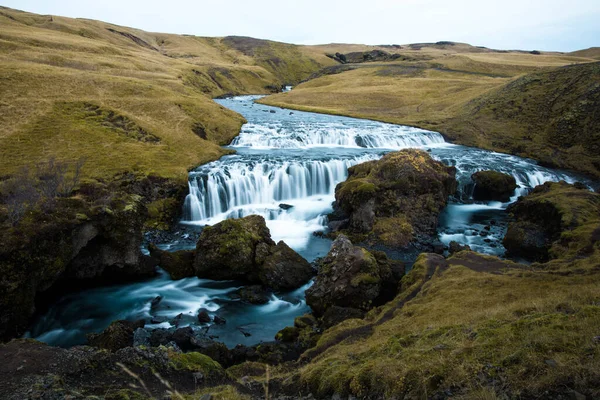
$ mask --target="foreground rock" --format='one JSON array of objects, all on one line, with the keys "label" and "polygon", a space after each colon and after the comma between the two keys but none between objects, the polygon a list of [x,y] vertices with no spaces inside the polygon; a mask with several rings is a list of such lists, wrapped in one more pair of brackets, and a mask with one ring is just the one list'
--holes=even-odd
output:
[{"label": "foreground rock", "polygon": [[373,244],[381,243],[394,248],[406,248],[410,246],[416,246],[423,249],[430,249],[435,235],[440,211],[445,207],[448,197],[456,191],[455,168],[446,166],[434,160],[425,151],[410,149],[387,154],[381,160],[367,162],[350,168],[348,179],[336,187],[336,200],[334,213],[330,218],[333,222],[332,228],[348,234],[355,241],[364,239]]},{"label": "foreground rock", "polygon": [[111,203],[96,207],[92,194],[84,200],[75,198],[61,198],[52,203],[53,212],[48,214],[36,209],[16,226],[1,233],[0,242],[0,287],[0,341],[22,335],[35,308],[36,295],[51,290],[57,294],[88,283],[114,282],[155,275],[155,264],[147,260],[141,253],[142,232],[147,213],[144,199],[140,195],[115,195]]},{"label": "foreground rock", "polygon": [[367,310],[393,297],[396,292],[399,272],[394,273],[394,269],[404,269],[398,262],[390,261],[382,252],[372,253],[363,248],[353,245],[347,237],[340,234],[334,242],[328,255],[320,262],[319,271],[313,285],[306,292],[306,301],[317,316],[322,316],[329,309],[334,306],[363,310]]},{"label": "foreground rock", "polygon": [[516,181],[514,177],[510,175],[495,171],[480,171],[472,174],[471,178],[475,184],[473,195],[474,200],[483,200],[481,201],[495,200],[504,202],[509,201],[514,192],[517,187]]},{"label": "foreground rock", "polygon": [[169,273],[170,277],[175,280],[183,279],[184,278],[194,276],[194,265],[195,251],[183,250],[172,252],[161,250],[154,244],[150,244],[148,248],[151,256],[156,258],[159,266]]},{"label": "foreground rock", "polygon": [[309,263],[282,241],[276,244],[272,239],[263,217],[253,215],[241,219],[227,220],[204,229],[197,243],[196,256],[194,263],[195,272],[198,277],[221,280],[237,279],[251,282],[260,283],[275,290],[284,290],[297,288],[308,281],[313,276],[313,270]]},{"label": "foreground rock", "polygon": [[510,223],[503,243],[507,250],[507,255],[513,257],[520,257],[532,261],[546,261],[552,259],[589,256],[594,250],[594,246],[600,238],[600,195],[578,185],[571,185],[564,182],[555,183],[548,182],[533,189],[531,193],[510,206],[508,210],[513,219]]},{"label": "foreground rock", "polygon": [[116,351],[123,348],[133,346],[134,342],[134,331],[139,328],[143,328],[145,324],[143,320],[134,322],[122,320],[114,322],[100,334],[88,334],[88,340],[91,346],[105,349],[111,351]]},{"label": "foreground rock", "polygon": [[[113,352],[108,352],[84,346],[67,349],[53,347],[31,340],[14,340],[7,344],[0,346],[0,357],[3,361],[0,365],[0,398],[10,400],[35,399],[80,399],[84,398],[127,399],[148,398],[150,393],[155,398],[164,398],[174,388],[183,393],[190,393],[202,388],[231,382],[221,366],[209,357],[199,353],[182,353],[176,349],[167,347],[153,348],[129,347]],[[125,368],[137,376],[135,377],[125,372]],[[141,387],[140,380],[144,382],[145,388]]]}]

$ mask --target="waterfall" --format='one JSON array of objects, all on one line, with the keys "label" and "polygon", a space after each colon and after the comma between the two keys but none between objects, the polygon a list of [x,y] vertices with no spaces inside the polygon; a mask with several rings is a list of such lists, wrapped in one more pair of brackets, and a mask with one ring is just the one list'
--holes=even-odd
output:
[{"label": "waterfall", "polygon": [[323,124],[302,122],[292,125],[273,122],[266,124],[246,124],[243,128],[241,134],[232,141],[231,147],[248,147],[260,149],[281,148],[341,147],[354,148],[389,149],[399,149],[439,145],[443,145],[445,141],[440,133],[404,126],[396,126],[388,124],[373,122],[369,129],[364,129],[364,126],[355,126],[349,123],[333,123]]},{"label": "waterfall", "polygon": [[309,200],[314,197],[323,196],[333,198],[336,185],[346,179],[348,168],[359,163],[378,158],[378,154],[370,154],[347,159],[313,160],[268,160],[250,161],[246,159],[229,162],[220,161],[207,164],[189,175],[189,193],[185,201],[184,212],[184,221],[200,223],[215,223],[214,219],[237,218],[252,214],[261,214],[267,219],[278,219],[282,211],[278,204]]}]

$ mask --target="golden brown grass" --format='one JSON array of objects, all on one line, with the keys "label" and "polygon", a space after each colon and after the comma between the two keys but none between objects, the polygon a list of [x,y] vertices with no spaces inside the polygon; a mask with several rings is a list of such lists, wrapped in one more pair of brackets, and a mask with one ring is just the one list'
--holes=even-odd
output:
[{"label": "golden brown grass", "polygon": [[[593,65],[594,59],[559,53],[544,53],[537,55],[524,52],[497,52],[476,48],[461,45],[424,47],[420,50],[404,48],[394,52],[408,56],[420,54],[423,60],[379,63],[347,64],[345,72],[323,75],[297,86],[292,92],[273,95],[260,100],[265,104],[309,111],[373,119],[388,122],[417,126],[442,132],[455,142],[534,158],[559,167],[573,169],[595,176],[600,176],[600,160],[594,145],[598,131],[593,110],[599,100],[594,87],[599,79]],[[571,68],[561,68],[572,64],[582,65]],[[532,82],[542,82],[537,85],[528,85]],[[546,104],[557,104],[553,108]]]},{"label": "golden brown grass", "polygon": [[[229,46],[226,38],[209,38],[151,33],[96,21],[37,15],[0,7],[0,166],[0,176],[14,173],[21,167],[51,157],[68,160],[83,156],[88,159],[84,173],[86,177],[105,178],[122,171],[135,171],[185,179],[187,168],[216,159],[226,152],[218,146],[228,143],[239,131],[244,118],[212,102],[212,97],[229,93],[267,93],[283,83],[295,83],[321,68],[334,62],[314,50],[297,46],[265,41],[250,42],[251,55]],[[94,123],[81,118],[77,105],[83,103],[99,106],[103,111],[126,117],[143,129],[160,139],[160,143],[143,143],[122,135],[108,124]],[[273,64],[272,57],[278,57],[280,64]]]},{"label": "golden brown grass", "polygon": [[[579,391],[598,397],[598,378],[600,349],[595,341],[600,327],[600,294],[597,289],[600,275],[590,270],[570,276],[558,276],[541,271],[514,269],[506,262],[506,269],[495,273],[477,272],[464,265],[465,252],[449,260],[450,268],[442,274],[438,274],[425,284],[417,296],[400,309],[394,309],[406,292],[387,305],[370,313],[365,320],[349,320],[325,332],[317,345],[319,355],[294,374],[280,374],[289,381],[298,381],[314,393],[324,396],[339,393],[343,395],[424,398],[436,394],[452,392],[460,398],[479,398],[483,392],[502,398],[539,396],[544,393]],[[374,327],[370,333],[359,338],[352,334],[340,342],[338,338],[346,332],[360,332],[368,325]],[[421,270],[418,261],[414,270],[406,277],[407,281]],[[388,312],[394,313],[391,319],[381,318]]]}]

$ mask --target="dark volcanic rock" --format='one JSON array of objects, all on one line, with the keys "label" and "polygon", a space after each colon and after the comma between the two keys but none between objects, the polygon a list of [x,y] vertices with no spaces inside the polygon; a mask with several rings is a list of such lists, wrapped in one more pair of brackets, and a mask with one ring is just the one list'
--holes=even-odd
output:
[{"label": "dark volcanic rock", "polygon": [[245,301],[252,304],[265,304],[269,302],[270,298],[269,292],[266,291],[262,286],[258,285],[253,285],[244,287],[238,291],[241,300]]},{"label": "dark volcanic rock", "polygon": [[503,243],[507,250],[507,255],[513,257],[520,257],[533,261],[545,261],[557,258],[562,258],[571,252],[571,256],[589,254],[594,248],[594,230],[600,222],[600,196],[584,188],[578,188],[565,182],[548,182],[533,189],[531,193],[510,206],[508,210],[512,218],[505,237]]},{"label": "dark volcanic rock", "polygon": [[202,323],[209,323],[211,322],[211,318],[207,310],[203,309],[200,309],[197,317],[199,322]]},{"label": "dark volcanic rock", "polygon": [[313,274],[312,268],[306,260],[281,240],[276,246],[271,248],[271,253],[265,260],[262,266],[260,266],[258,276],[260,281],[264,284],[276,290],[284,290],[296,288],[309,281]]},{"label": "dark volcanic rock", "polygon": [[340,221],[348,219],[347,228],[345,223],[336,226],[355,240],[366,240],[371,244],[381,243],[389,247],[404,248],[414,245],[429,248],[435,238],[439,212],[446,206],[448,196],[456,192],[455,168],[446,166],[434,160],[425,151],[411,149],[387,154],[380,160],[363,163],[350,168],[348,179],[336,187],[335,211],[329,219]]},{"label": "dark volcanic rock", "polygon": [[198,241],[195,263],[195,270],[198,277],[213,279],[236,279],[259,283],[277,290],[291,289],[299,287],[310,279],[313,273],[310,264],[283,242],[276,243],[271,239],[269,230],[266,226],[264,217],[253,215],[241,219],[227,220],[213,226],[204,229]]},{"label": "dark volcanic rock", "polygon": [[123,348],[133,346],[134,338],[134,331],[139,328],[144,328],[144,320],[133,322],[121,320],[114,322],[100,334],[89,334],[88,337],[89,344],[94,347],[105,349],[111,351],[116,351]]},{"label": "dark volcanic rock", "polygon": [[515,178],[510,175],[495,171],[480,171],[472,174],[471,178],[475,184],[473,195],[474,200],[494,200],[507,202],[513,194],[517,186]]},{"label": "dark volcanic rock", "polygon": [[459,243],[455,241],[451,241],[449,244],[449,253],[452,254],[465,250],[471,250],[470,246],[466,245],[462,245]]},{"label": "dark volcanic rock", "polygon": [[152,256],[158,259],[159,266],[168,272],[172,279],[177,280],[188,277],[195,276],[194,263],[195,252],[190,250],[183,250],[172,252],[161,250],[154,244],[150,244],[148,248]]},{"label": "dark volcanic rock", "polygon": [[327,256],[321,260],[319,272],[312,287],[306,291],[306,301],[317,316],[323,315],[331,306],[349,307],[363,310],[367,310],[393,296],[398,282],[393,278],[391,264],[383,254],[376,256],[365,249],[357,246],[353,246],[349,239],[343,235],[339,235]]},{"label": "dark volcanic rock", "polygon": [[[199,353],[182,354],[172,348],[128,347],[113,352],[82,346],[66,349],[50,346],[31,340],[15,340],[0,346],[0,357],[3,361],[0,365],[0,398],[10,400],[33,399],[75,399],[88,398],[117,399],[164,398],[166,387],[162,382],[167,381],[182,393],[192,393],[203,388],[232,382],[220,365],[209,357]],[[120,364],[135,374],[137,379],[124,372]],[[144,388],[140,387],[138,379],[144,382]]]}]

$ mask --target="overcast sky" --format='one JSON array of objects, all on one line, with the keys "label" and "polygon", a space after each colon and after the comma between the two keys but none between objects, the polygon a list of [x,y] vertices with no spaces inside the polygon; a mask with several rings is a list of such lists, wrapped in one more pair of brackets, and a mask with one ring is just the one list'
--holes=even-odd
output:
[{"label": "overcast sky", "polygon": [[402,44],[420,42],[455,41],[501,49],[547,50],[570,51],[600,45],[600,0],[420,0],[229,0],[4,0],[0,0],[1,5],[37,13],[96,19],[155,32],[182,33],[204,36],[240,35],[300,44],[343,43],[386,44]]}]

